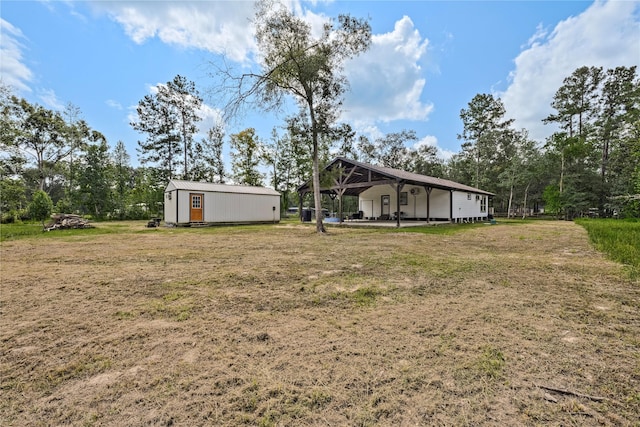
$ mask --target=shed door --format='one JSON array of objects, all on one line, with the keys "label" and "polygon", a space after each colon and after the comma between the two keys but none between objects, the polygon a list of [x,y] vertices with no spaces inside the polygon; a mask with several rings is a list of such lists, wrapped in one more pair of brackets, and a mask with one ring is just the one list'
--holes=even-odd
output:
[{"label": "shed door", "polygon": [[190,193],[190,222],[203,222],[203,198],[204,200],[203,194]]}]

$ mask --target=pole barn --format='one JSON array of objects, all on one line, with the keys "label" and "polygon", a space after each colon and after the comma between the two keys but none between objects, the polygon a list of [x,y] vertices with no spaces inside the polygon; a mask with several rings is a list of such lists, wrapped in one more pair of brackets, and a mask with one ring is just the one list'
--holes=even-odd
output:
[{"label": "pole barn", "polygon": [[177,180],[170,180],[164,192],[164,219],[166,224],[175,225],[233,224],[279,222],[280,218],[280,193],[272,189],[261,187],[219,184]]},{"label": "pole barn", "polygon": [[[332,178],[332,182],[328,182],[320,189],[321,193],[336,197],[339,201],[339,222],[345,219],[342,210],[342,199],[345,195],[358,197],[358,213],[351,216],[359,220],[395,222],[399,228],[403,220],[461,222],[486,221],[489,217],[489,200],[494,194],[490,192],[448,180],[360,162],[341,157],[337,157],[324,168]],[[297,188],[301,198],[307,193],[312,191],[312,183],[308,182]]]}]

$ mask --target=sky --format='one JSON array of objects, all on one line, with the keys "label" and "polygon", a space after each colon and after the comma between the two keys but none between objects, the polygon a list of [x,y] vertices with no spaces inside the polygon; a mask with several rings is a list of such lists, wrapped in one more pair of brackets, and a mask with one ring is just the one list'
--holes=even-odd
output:
[{"label": "sky", "polygon": [[[344,14],[368,19],[372,29],[372,46],[367,52],[349,61],[344,68],[351,87],[345,96],[341,121],[349,123],[359,134],[373,138],[404,130],[415,130],[421,144],[435,145],[443,160],[460,151],[462,127],[460,113],[477,94],[488,93],[503,100],[507,118],[513,118],[516,129],[527,128],[531,137],[541,142],[555,130],[541,121],[553,111],[549,104],[564,79],[580,66],[618,67],[640,65],[640,1],[621,0],[573,1],[391,1],[287,0],[287,6],[317,29],[328,19]],[[18,96],[48,108],[62,111],[68,103],[74,105],[92,128],[104,133],[111,147],[123,140],[135,167],[137,163],[137,141],[146,139],[130,127],[139,100],[179,74],[194,82],[205,101],[200,124],[203,136],[219,116],[221,102],[212,95],[217,84],[211,64],[225,61],[240,70],[258,70],[251,20],[255,10],[253,1],[126,1],[43,1],[3,0],[0,4],[0,80]],[[269,141],[273,127],[282,127],[285,117],[296,112],[294,108],[275,114],[251,110],[225,124],[227,136],[253,126],[262,140]]]}]

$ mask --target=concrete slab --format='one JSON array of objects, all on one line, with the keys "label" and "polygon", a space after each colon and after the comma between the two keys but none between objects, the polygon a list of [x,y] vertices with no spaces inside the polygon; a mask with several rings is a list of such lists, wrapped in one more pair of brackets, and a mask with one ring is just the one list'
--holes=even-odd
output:
[{"label": "concrete slab", "polygon": [[[341,223],[331,222],[325,222],[325,226],[350,227],[373,228],[397,228],[397,222],[393,220],[386,221],[366,220],[349,220]],[[400,228],[433,226],[451,224],[449,221],[415,221],[401,220],[400,224]]]}]

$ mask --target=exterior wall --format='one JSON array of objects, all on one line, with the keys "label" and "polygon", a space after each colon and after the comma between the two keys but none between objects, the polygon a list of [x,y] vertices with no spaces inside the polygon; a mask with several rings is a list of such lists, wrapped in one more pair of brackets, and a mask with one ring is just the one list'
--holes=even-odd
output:
[{"label": "exterior wall", "polygon": [[177,221],[178,191],[174,189],[173,190],[169,190],[164,193],[164,218],[165,222],[170,223],[176,223]]},{"label": "exterior wall", "polygon": [[[397,206],[395,189],[389,185],[381,185],[370,188],[359,195],[359,207],[365,218],[379,218],[382,213],[381,196],[389,195],[391,199],[389,213],[393,216]],[[402,218],[412,219],[417,218],[424,219],[427,215],[427,193],[424,187],[419,186],[405,185],[401,191],[407,193],[407,205],[400,205],[400,210],[403,214]],[[487,217],[487,212],[480,212],[481,200],[477,198],[475,193],[453,191],[453,208],[452,219],[468,219]],[[433,188],[430,193],[429,204],[429,219],[450,219],[450,191]],[[487,195],[477,195],[485,200],[485,206],[487,206]],[[412,189],[418,192],[414,195],[410,193]],[[468,193],[472,200],[468,200]]]},{"label": "exterior wall", "polygon": [[227,193],[204,193],[204,221],[210,223],[253,222],[264,222],[279,221],[280,217],[280,200],[279,196],[249,194]]},{"label": "exterior wall", "polygon": [[181,224],[188,224],[190,220],[190,194],[195,193],[203,194],[203,222],[210,223],[274,222],[280,222],[280,197],[273,195],[265,195],[230,193],[212,192],[189,190],[173,190],[171,200],[167,199],[167,193],[165,193],[165,222]]},{"label": "exterior wall", "polygon": [[487,211],[481,213],[481,204],[483,197],[486,201],[487,195],[478,195],[474,193],[470,193],[457,191],[453,193],[454,208],[453,211],[453,219],[470,219],[487,217]]},{"label": "exterior wall", "polygon": [[[450,191],[446,190],[436,189],[432,189],[430,196],[430,218],[446,219],[450,219]],[[426,211],[426,192],[425,195],[425,209]]]},{"label": "exterior wall", "polygon": [[359,197],[359,209],[362,211],[365,218],[376,218],[381,216],[382,212],[381,199],[382,195],[387,195],[391,196],[390,213],[392,213],[396,210],[395,191],[390,185],[378,185],[380,186],[375,186],[361,193]]},{"label": "exterior wall", "polygon": [[[177,200],[178,200],[178,204],[176,209],[178,218],[177,223],[183,224],[190,222],[190,203],[189,196],[192,191],[184,190],[177,190],[178,195]],[[205,203],[204,208],[204,213],[206,213],[207,208]]]},{"label": "exterior wall", "polygon": [[[390,207],[390,214],[393,215],[396,210],[397,205],[396,198],[396,191],[389,185],[374,186],[360,194],[359,199],[359,208],[363,211],[364,217],[371,218],[375,218],[380,217],[382,211],[381,198],[384,195],[389,195],[391,200]],[[420,186],[405,185],[401,191],[407,193],[407,204],[399,206],[402,214],[402,218],[426,218],[427,214],[427,194],[425,188]],[[430,195],[429,214],[429,218],[449,218],[449,191],[433,188]],[[416,195],[410,193],[412,189],[416,190]]]}]

